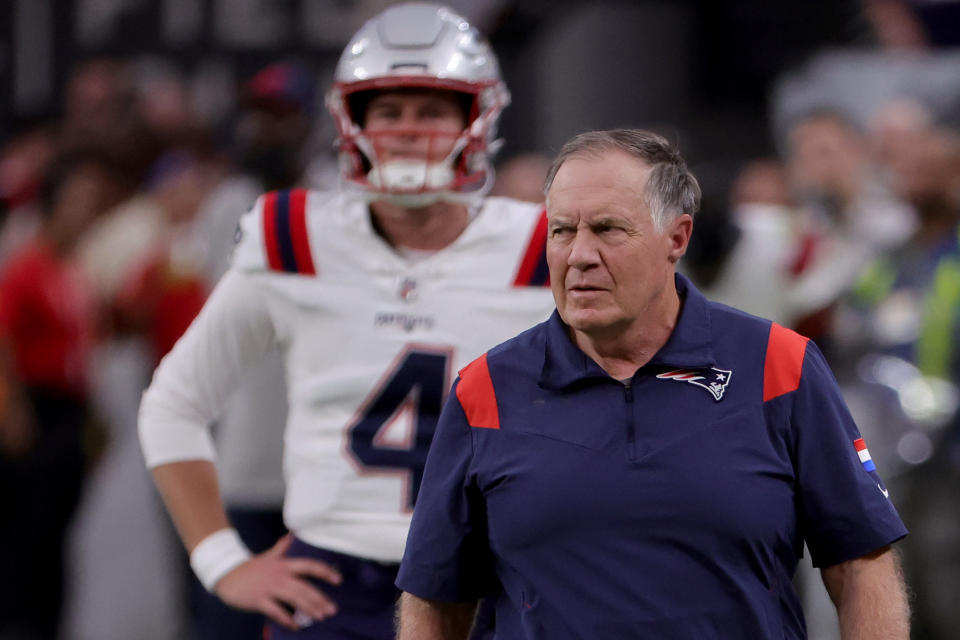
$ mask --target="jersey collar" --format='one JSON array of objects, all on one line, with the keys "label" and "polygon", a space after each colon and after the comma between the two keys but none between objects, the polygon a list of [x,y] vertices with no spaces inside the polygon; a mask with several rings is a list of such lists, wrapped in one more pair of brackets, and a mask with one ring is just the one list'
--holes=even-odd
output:
[{"label": "jersey collar", "polygon": [[[675,283],[682,302],[682,306],[678,322],[666,344],[656,353],[647,366],[696,369],[709,368],[716,364],[713,347],[709,303],[685,276],[676,273]],[[546,324],[545,356],[540,378],[541,387],[552,389],[562,389],[579,382],[594,378],[610,378],[607,373],[572,342],[569,336],[568,328],[555,310]]]}]

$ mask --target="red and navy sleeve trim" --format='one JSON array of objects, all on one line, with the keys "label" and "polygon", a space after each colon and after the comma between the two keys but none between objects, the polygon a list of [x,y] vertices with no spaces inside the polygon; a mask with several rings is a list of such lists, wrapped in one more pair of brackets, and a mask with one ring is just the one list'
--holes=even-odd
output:
[{"label": "red and navy sleeve trim", "polygon": [[764,402],[793,391],[799,387],[806,349],[809,339],[776,323],[772,323],[769,335],[764,368],[763,391],[763,398]]},{"label": "red and navy sleeve trim", "polygon": [[500,428],[498,405],[487,361],[487,355],[483,354],[460,371],[460,380],[456,389],[456,395],[471,427],[496,429]]},{"label": "red and navy sleeve trim", "polygon": [[306,203],[307,191],[303,189],[294,189],[267,193],[264,197],[263,206],[263,230],[268,265],[271,270],[311,275],[316,273],[311,253],[306,223]]},{"label": "red and navy sleeve trim", "polygon": [[512,286],[550,286],[550,280],[546,257],[547,223],[546,209],[544,209],[541,213],[525,252]]}]

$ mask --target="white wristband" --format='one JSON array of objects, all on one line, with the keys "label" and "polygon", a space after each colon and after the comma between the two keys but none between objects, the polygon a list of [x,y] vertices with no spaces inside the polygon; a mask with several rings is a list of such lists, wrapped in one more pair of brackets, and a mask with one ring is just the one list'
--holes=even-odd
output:
[{"label": "white wristband", "polygon": [[224,528],[204,538],[193,550],[190,555],[190,565],[200,581],[207,590],[212,593],[217,582],[228,573],[251,557],[251,553],[241,540],[237,531],[232,528]]}]

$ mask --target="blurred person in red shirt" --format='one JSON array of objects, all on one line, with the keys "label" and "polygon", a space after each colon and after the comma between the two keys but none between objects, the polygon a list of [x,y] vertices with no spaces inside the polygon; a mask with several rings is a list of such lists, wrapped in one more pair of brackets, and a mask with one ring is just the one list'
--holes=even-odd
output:
[{"label": "blurred person in red shirt", "polygon": [[[156,227],[146,246],[140,247],[140,252],[130,256],[125,269],[116,275],[116,287],[107,300],[119,330],[136,332],[146,338],[152,358],[151,366],[155,366],[176,342],[202,307],[209,290],[202,273],[205,250],[202,243],[193,232],[195,215],[201,203],[220,177],[220,166],[215,160],[187,150],[177,150],[165,154],[155,165],[139,205],[157,217]],[[99,229],[103,234],[84,249],[104,251],[115,234],[108,229]]]},{"label": "blurred person in red shirt", "polygon": [[96,308],[72,257],[74,247],[91,221],[120,196],[119,176],[107,155],[87,149],[69,151],[51,164],[39,193],[41,220],[36,235],[9,258],[0,272],[0,508],[6,525],[0,529],[0,548],[6,550],[4,578],[0,583],[0,637],[54,638],[56,633],[63,591],[63,544],[68,522],[79,498],[85,465],[84,434],[90,416],[87,409],[86,364],[95,334]]},{"label": "blurred person in red shirt", "polygon": [[15,124],[16,133],[0,147],[0,266],[26,242],[35,235],[39,222],[36,201],[42,176],[52,157],[55,145],[55,133],[52,123],[39,119]]}]

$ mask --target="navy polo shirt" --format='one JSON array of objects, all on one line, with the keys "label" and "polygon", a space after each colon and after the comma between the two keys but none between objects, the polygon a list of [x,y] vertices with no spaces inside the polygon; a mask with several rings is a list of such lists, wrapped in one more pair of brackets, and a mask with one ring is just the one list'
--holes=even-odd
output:
[{"label": "navy polo shirt", "polygon": [[802,611],[791,581],[805,539],[816,566],[826,566],[865,555],[907,534],[871,461],[824,358],[813,343],[786,328],[706,300],[683,276],[676,276],[683,307],[673,334],[654,358],[625,383],[613,379],[573,344],[559,315],[492,349],[461,372],[441,417],[429,456],[397,584],[403,590],[432,601],[470,601],[497,592],[497,639],[740,638],[805,638]]}]

